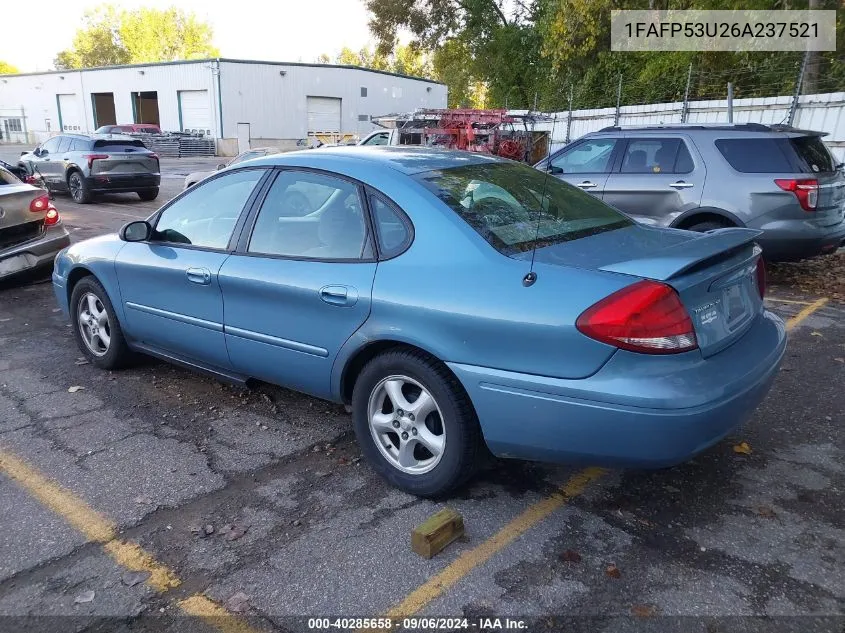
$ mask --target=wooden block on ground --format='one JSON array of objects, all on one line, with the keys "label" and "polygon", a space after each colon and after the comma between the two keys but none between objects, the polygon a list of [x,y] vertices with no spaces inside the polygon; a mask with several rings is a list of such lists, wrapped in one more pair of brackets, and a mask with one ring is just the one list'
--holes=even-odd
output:
[{"label": "wooden block on ground", "polygon": [[452,542],[464,535],[464,526],[462,516],[451,508],[444,508],[431,516],[411,532],[411,547],[414,552],[427,559],[431,558],[441,551]]}]

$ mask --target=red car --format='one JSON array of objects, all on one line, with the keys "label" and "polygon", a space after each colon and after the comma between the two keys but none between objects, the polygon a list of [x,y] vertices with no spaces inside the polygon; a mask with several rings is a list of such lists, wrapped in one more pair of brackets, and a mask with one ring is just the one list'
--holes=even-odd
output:
[{"label": "red car", "polygon": [[101,126],[95,130],[95,134],[135,134],[139,133],[146,134],[160,134],[163,132],[157,124],[136,124],[111,125]]}]

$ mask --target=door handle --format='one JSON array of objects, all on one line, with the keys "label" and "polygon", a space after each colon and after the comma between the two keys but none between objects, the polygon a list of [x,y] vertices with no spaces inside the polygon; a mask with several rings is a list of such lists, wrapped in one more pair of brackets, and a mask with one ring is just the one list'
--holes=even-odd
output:
[{"label": "door handle", "polygon": [[211,280],[211,273],[208,269],[202,268],[190,268],[186,270],[186,274],[188,281],[202,285],[209,285]]},{"label": "door handle", "polygon": [[584,189],[594,188],[598,186],[598,185],[592,182],[588,181],[584,181],[582,182],[577,184],[578,187]]},{"label": "door handle", "polygon": [[676,189],[680,189],[689,188],[694,186],[694,183],[689,183],[682,181],[677,181],[679,182],[671,183],[669,186]]},{"label": "door handle", "polygon": [[331,305],[344,306],[351,306],[357,303],[358,295],[356,290],[350,287],[339,285],[330,285],[322,287],[319,292],[321,300]]}]

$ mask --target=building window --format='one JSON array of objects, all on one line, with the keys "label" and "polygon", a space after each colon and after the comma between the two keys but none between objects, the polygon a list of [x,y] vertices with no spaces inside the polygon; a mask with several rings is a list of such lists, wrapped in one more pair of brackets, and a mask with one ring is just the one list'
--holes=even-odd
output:
[{"label": "building window", "polygon": [[11,118],[6,120],[8,132],[22,132],[22,124],[21,119],[17,118]]},{"label": "building window", "polygon": [[361,97],[367,97],[367,87],[361,87]]},{"label": "building window", "polygon": [[358,120],[361,121],[370,121],[370,115],[362,114],[364,115],[358,115]]}]

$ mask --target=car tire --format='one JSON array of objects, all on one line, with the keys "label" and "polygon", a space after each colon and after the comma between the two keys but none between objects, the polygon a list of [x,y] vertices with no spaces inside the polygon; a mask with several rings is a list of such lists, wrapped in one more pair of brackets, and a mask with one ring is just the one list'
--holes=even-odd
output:
[{"label": "car tire", "polygon": [[92,196],[90,189],[86,181],[81,172],[74,170],[68,176],[68,189],[74,202],[81,204],[86,204],[91,202]]},{"label": "car tire", "polygon": [[[467,480],[475,471],[483,454],[480,427],[470,399],[454,375],[439,361],[420,351],[399,348],[380,354],[367,363],[356,380],[352,400],[352,414],[355,433],[364,455],[375,471],[395,487],[421,497],[441,496]],[[418,403],[424,392],[428,394],[427,406]],[[406,410],[401,410],[394,404],[397,400],[406,404]],[[421,411],[424,419],[416,419],[414,411]]]},{"label": "car tire", "polygon": [[159,187],[154,189],[142,190],[136,192],[142,201],[153,201],[158,197],[159,193]]},{"label": "car tire", "polygon": [[724,222],[711,220],[696,223],[686,227],[686,230],[697,232],[705,232],[716,229],[727,228],[731,225]]},{"label": "car tire", "polygon": [[[74,287],[71,295],[70,308],[71,324],[78,347],[90,363],[102,369],[115,369],[128,365],[135,357],[127,344],[112,304],[104,288],[93,276],[88,276],[79,281]],[[100,330],[108,337],[107,345],[105,338],[98,334]],[[88,325],[84,326],[82,321],[87,321]]]}]

